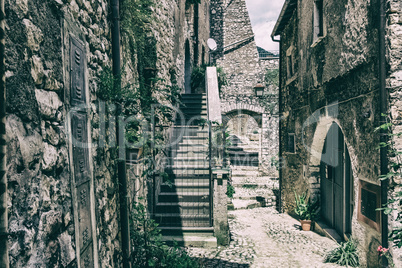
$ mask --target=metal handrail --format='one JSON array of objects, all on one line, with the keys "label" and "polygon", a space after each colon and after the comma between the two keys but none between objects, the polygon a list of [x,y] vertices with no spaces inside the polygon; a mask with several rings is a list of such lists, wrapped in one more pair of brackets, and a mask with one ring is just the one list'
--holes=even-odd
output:
[{"label": "metal handrail", "polygon": [[209,167],[209,188],[210,204],[209,203],[210,210],[209,208],[210,214],[210,226],[213,226],[213,189],[214,183],[213,185],[212,168],[212,132],[211,121],[208,121],[208,125],[209,147],[208,153]]}]

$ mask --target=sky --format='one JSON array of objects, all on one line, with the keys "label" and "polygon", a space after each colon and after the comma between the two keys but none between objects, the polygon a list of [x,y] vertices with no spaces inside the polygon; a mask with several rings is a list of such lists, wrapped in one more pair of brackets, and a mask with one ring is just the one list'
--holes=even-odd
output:
[{"label": "sky", "polygon": [[271,34],[279,15],[285,0],[246,0],[247,9],[248,9],[252,26],[254,31],[256,44],[266,50],[279,50],[279,43],[271,41]]}]

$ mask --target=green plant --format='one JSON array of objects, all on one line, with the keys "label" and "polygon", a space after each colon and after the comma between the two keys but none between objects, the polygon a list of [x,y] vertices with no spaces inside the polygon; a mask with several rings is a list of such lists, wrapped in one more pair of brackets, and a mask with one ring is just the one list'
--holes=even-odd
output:
[{"label": "green plant", "polygon": [[388,248],[385,248],[381,246],[380,245],[377,249],[377,251],[380,259],[382,257],[387,259],[388,265],[388,266],[393,267],[395,267],[395,265],[393,261],[392,255],[390,253]]},{"label": "green plant", "polygon": [[234,186],[230,183],[228,181],[227,185],[227,189],[226,194],[229,198],[233,198],[234,193],[235,195],[235,190]]},{"label": "green plant", "polygon": [[357,250],[357,246],[354,240],[350,239],[346,242],[341,243],[337,248],[336,248],[331,251],[326,255],[325,262],[334,263],[345,266],[358,267],[359,265],[359,259]]},{"label": "green plant", "polygon": [[280,162],[279,161],[274,155],[273,158],[272,156],[270,160],[271,162],[271,167],[275,167],[275,169],[279,171]]},{"label": "green plant", "polygon": [[[205,76],[206,68],[209,66],[205,64],[200,66],[193,68],[191,75],[191,88],[193,91],[199,88],[205,89]],[[217,75],[219,92],[221,90],[222,86],[228,85],[227,84],[226,74],[224,72],[222,67],[217,67]]]},{"label": "green plant", "polygon": [[313,202],[311,202],[310,198],[307,198],[307,190],[306,192],[300,195],[298,195],[295,191],[295,201],[296,203],[295,212],[299,217],[302,220],[314,220],[318,214],[319,204],[318,199]]},{"label": "green plant", "polygon": [[265,76],[265,81],[267,86],[270,87],[268,86],[278,87],[279,85],[279,69],[267,69]]},{"label": "green plant", "polygon": [[132,267],[164,267],[195,268],[200,267],[199,263],[188,255],[184,250],[175,245],[173,247],[169,247],[162,239],[160,232],[155,221],[149,218],[146,212],[144,205],[140,203],[135,203],[130,222],[131,228],[130,238],[134,249],[131,256]]},{"label": "green plant", "polygon": [[395,142],[395,138],[399,138],[402,136],[402,132],[393,133],[394,125],[388,121],[388,117],[385,113],[380,115],[387,118],[387,122],[381,125],[374,130],[377,131],[386,131],[388,140],[385,142],[380,142],[378,148],[387,148],[389,159],[389,167],[390,169],[388,173],[380,176],[380,180],[389,180],[390,190],[394,190],[392,196],[388,200],[387,204],[383,207],[376,210],[381,210],[386,215],[396,211],[396,216],[395,220],[400,223],[390,231],[389,236],[389,240],[393,242],[393,244],[399,248],[402,247],[402,186],[400,179],[402,175],[402,158],[401,160],[402,151],[396,149]]}]

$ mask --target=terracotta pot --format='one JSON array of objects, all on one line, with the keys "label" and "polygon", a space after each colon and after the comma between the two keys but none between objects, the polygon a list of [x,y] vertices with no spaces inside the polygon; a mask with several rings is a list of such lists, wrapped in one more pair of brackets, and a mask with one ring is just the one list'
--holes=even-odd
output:
[{"label": "terracotta pot", "polygon": [[300,220],[303,232],[304,231],[310,231],[311,227],[311,225],[312,221],[310,220]]}]

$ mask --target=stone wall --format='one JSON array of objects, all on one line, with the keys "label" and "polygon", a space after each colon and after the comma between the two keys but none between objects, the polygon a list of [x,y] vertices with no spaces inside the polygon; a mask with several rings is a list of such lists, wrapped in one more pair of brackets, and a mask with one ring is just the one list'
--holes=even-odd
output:
[{"label": "stone wall", "polygon": [[[211,37],[217,41],[218,47],[217,52],[213,53],[214,60],[217,66],[222,68],[226,76],[228,84],[221,88],[221,103],[222,111],[228,120],[237,114],[247,113],[259,121],[261,140],[260,150],[262,154],[260,158],[261,168],[266,171],[269,171],[273,176],[277,176],[277,172],[275,168],[271,166],[271,158],[278,158],[278,138],[277,97],[278,89],[264,83],[266,71],[279,68],[279,60],[259,60],[257,49],[255,42],[248,11],[244,0],[224,1],[211,1]],[[259,81],[266,86],[264,97],[260,98],[255,96],[254,88]]]},{"label": "stone wall", "polygon": [[[77,263],[82,267],[121,267],[121,259],[118,186],[113,155],[115,150],[113,120],[113,104],[101,101],[98,96],[100,77],[106,66],[111,66],[111,53],[110,12],[109,1],[63,0],[6,0],[7,23],[6,27],[7,143],[9,229],[9,246],[11,267],[75,267]],[[167,0],[156,3],[151,29],[157,43],[157,77],[164,80],[162,87],[170,84],[173,69],[179,86],[184,88],[184,46],[186,39],[190,40],[192,62],[194,62],[194,45],[198,45],[199,62],[206,61],[209,56],[205,53],[206,41],[209,36],[209,1],[202,1],[198,9],[199,19],[198,42],[194,42],[194,5],[186,6],[185,0],[176,1]],[[138,78],[136,57],[123,41],[124,83],[138,84]],[[90,144],[89,148],[77,147],[76,140]]]},{"label": "stone wall", "polygon": [[[7,25],[6,33],[7,105],[8,170],[9,204],[9,250],[11,267],[66,267],[78,261],[76,251],[81,250],[81,264],[85,264],[99,266],[98,259],[102,260],[100,265],[113,267],[119,262],[118,217],[113,167],[109,154],[98,155],[98,150],[94,147],[87,149],[88,154],[85,158],[85,177],[88,182],[83,184],[87,189],[76,190],[74,177],[78,176],[79,169],[73,175],[72,149],[70,123],[72,102],[70,80],[70,72],[76,72],[78,68],[72,67],[70,38],[74,38],[82,46],[82,50],[75,60],[81,67],[79,76],[80,94],[88,108],[83,113],[87,118],[84,123],[90,129],[82,134],[89,144],[97,144],[99,129],[94,126],[98,119],[96,88],[97,74],[106,65],[110,54],[109,30],[107,1],[6,1]],[[79,226],[78,214],[89,229]],[[79,210],[89,210],[85,216],[79,214]],[[77,203],[77,193],[82,201]]]},{"label": "stone wall", "polygon": [[[400,1],[387,1],[389,6],[386,25],[388,25],[386,31],[386,44],[388,44],[386,53],[387,55],[387,62],[389,66],[386,83],[388,89],[390,94],[390,114],[392,122],[395,126],[395,133],[400,133],[402,129],[402,101],[401,97],[402,87],[402,61],[401,63],[402,55],[402,10]],[[392,250],[394,258],[395,267],[402,266],[402,250],[395,247]],[[395,213],[389,216],[391,221],[390,228],[396,227],[400,227],[400,224],[395,221],[396,215]],[[402,140],[399,138],[394,138],[397,151],[402,151]],[[397,191],[401,191],[401,187],[394,189]],[[401,179],[397,179],[397,182],[401,183]]]},{"label": "stone wall", "polygon": [[[379,165],[380,161],[378,148],[379,138],[374,129],[379,125],[380,106],[379,102],[378,59],[378,14],[377,1],[345,1],[324,2],[324,36],[313,39],[313,19],[314,1],[297,1],[297,7],[281,34],[281,96],[281,122],[280,143],[283,161],[281,179],[281,191],[283,210],[292,213],[294,208],[294,191],[300,193],[308,189],[313,198],[320,198],[323,172],[320,168],[323,155],[324,142],[329,128],[333,122],[338,124],[342,132],[351,160],[353,179],[352,193],[353,197],[352,236],[358,240],[360,250],[360,260],[363,267],[375,267],[378,263],[376,249],[380,244],[381,232],[357,219],[360,201],[359,189],[361,181],[380,186],[379,173]],[[399,36],[395,30],[400,26],[396,20],[388,26],[389,46],[388,54],[398,53],[393,46],[398,43]],[[399,70],[398,55],[389,57],[391,69],[387,85],[399,86],[397,74]],[[295,152],[288,151],[288,134],[295,134]],[[293,55],[294,75],[289,73],[289,55]],[[391,12],[389,19],[394,18],[396,13]],[[394,107],[398,106],[398,102],[395,98]]]}]

